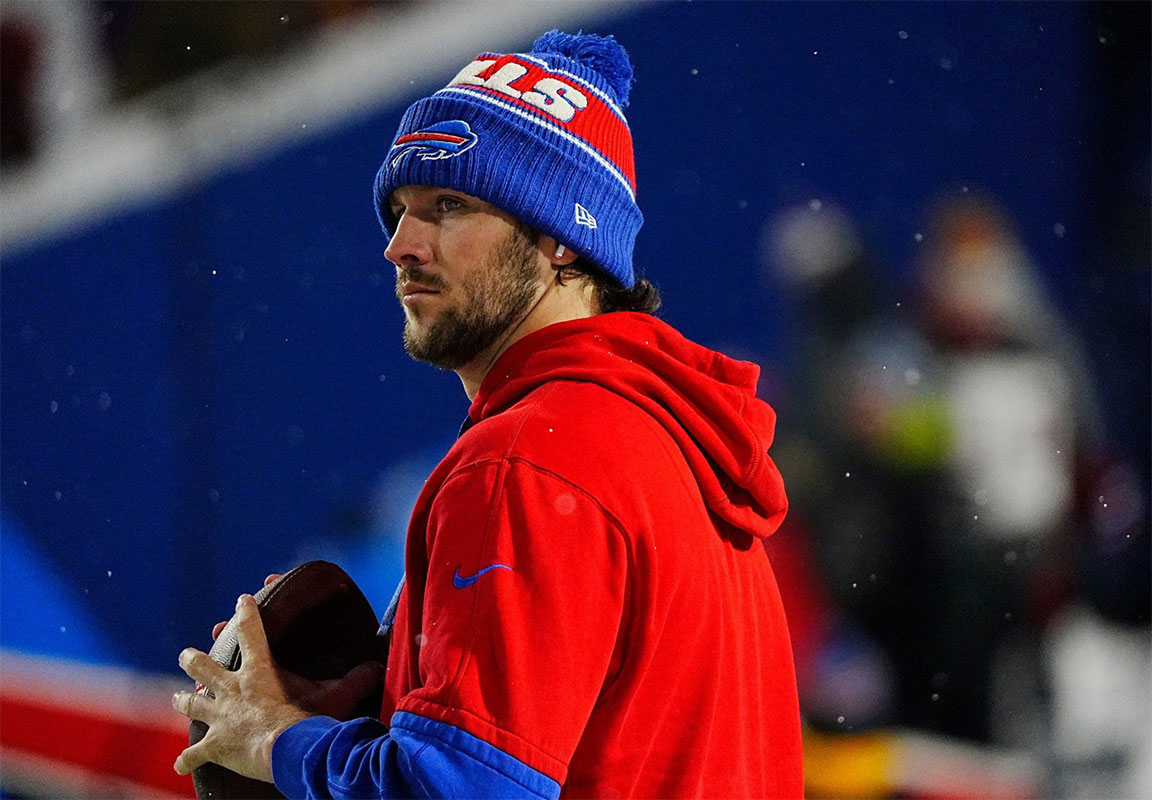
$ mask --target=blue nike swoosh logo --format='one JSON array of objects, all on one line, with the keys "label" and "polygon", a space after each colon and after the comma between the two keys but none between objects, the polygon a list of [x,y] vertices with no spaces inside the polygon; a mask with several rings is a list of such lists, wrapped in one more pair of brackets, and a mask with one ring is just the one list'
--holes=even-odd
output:
[{"label": "blue nike swoosh logo", "polygon": [[458,566],[453,574],[453,584],[455,588],[459,590],[464,589],[472,585],[485,573],[495,569],[505,569],[513,572],[512,567],[502,564],[494,564],[480,570],[472,576],[460,576]]}]

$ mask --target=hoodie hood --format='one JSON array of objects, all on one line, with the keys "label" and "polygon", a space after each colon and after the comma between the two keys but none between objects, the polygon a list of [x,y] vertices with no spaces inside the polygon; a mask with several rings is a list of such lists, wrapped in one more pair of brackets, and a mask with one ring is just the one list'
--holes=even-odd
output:
[{"label": "hoodie hood", "polygon": [[774,533],[788,509],[782,478],[767,452],[774,436],[775,412],[755,394],[760,368],[753,363],[738,361],[691,342],[670,326],[645,313],[616,312],[554,324],[523,337],[502,354],[483,381],[469,410],[470,421],[477,422],[505,410],[546,381],[563,380],[591,382],[618,394],[644,409],[670,433],[683,453],[709,509],[722,520],[760,539]]}]

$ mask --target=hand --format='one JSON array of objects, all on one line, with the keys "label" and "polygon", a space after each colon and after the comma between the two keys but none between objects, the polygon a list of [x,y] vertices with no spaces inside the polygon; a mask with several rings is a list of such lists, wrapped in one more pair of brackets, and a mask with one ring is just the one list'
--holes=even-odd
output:
[{"label": "hand", "polygon": [[173,696],[173,706],[188,717],[206,722],[210,728],[204,739],[183,751],[173,767],[180,774],[188,774],[204,763],[212,761],[242,775],[272,783],[271,762],[272,745],[283,730],[315,713],[321,713],[341,718],[346,717],[363,696],[378,686],[384,670],[382,665],[375,663],[360,665],[342,679],[327,681],[311,681],[281,670],[273,661],[255,599],[243,594],[237,604],[236,629],[242,657],[240,670],[231,673],[203,652],[190,648],[181,653],[180,664],[187,674],[213,692],[214,698],[195,692],[180,692]]},{"label": "hand", "polygon": [[[213,641],[217,640],[222,631],[226,626],[228,621],[227,620],[216,623],[212,630],[212,637]],[[274,573],[267,576],[264,581],[264,587],[268,586],[280,577],[280,573]]]},{"label": "hand", "polygon": [[290,703],[276,673],[255,601],[250,595],[241,595],[236,610],[237,635],[242,657],[241,670],[230,672],[201,651],[189,648],[180,653],[179,664],[188,675],[214,693],[214,698],[200,692],[178,692],[173,697],[173,706],[186,716],[203,721],[210,726],[207,734],[200,742],[185,749],[173,765],[177,773],[185,775],[210,760],[248,777],[271,783],[271,750],[275,737],[286,728],[308,716],[304,711]]}]

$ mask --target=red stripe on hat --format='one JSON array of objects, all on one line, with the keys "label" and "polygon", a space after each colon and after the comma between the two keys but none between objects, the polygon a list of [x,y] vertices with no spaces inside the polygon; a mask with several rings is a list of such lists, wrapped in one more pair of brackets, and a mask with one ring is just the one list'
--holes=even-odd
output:
[{"label": "red stripe on hat", "polygon": [[[613,164],[626,177],[634,192],[636,187],[634,160],[631,133],[623,119],[597,94],[588,88],[585,83],[548,70],[533,62],[511,55],[495,57],[495,62],[476,75],[476,80],[488,80],[509,63],[514,63],[526,69],[526,73],[510,82],[507,86],[519,94],[515,96],[496,88],[464,82],[449,84],[454,88],[461,88],[490,95],[523,110],[528,111],[574,135],[591,146]],[[540,80],[550,78],[570,86],[587,99],[587,106],[575,110],[572,120],[564,121],[542,109],[521,99],[520,95],[533,89]],[[486,60],[492,56],[478,57]]]},{"label": "red stripe on hat", "polygon": [[429,140],[460,144],[468,141],[465,137],[461,137],[453,135],[433,132],[417,132],[399,137],[396,141],[396,145],[407,143],[413,141],[425,141]]}]

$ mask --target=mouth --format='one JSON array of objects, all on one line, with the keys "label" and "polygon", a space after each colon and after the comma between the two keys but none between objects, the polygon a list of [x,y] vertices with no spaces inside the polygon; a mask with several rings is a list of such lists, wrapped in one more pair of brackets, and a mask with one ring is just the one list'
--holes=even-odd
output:
[{"label": "mouth", "polygon": [[397,293],[402,303],[407,304],[432,296],[440,294],[438,290],[432,288],[425,285],[413,282],[405,282],[398,287]]}]

